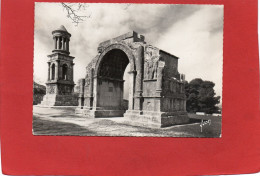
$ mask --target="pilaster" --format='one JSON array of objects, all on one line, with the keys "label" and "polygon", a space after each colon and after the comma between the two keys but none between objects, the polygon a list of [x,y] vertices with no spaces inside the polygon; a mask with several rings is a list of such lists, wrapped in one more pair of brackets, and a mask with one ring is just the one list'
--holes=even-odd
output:
[{"label": "pilaster", "polygon": [[59,78],[59,60],[57,60],[55,66],[55,80],[57,81]]},{"label": "pilaster", "polygon": [[129,110],[133,110],[134,108],[134,93],[135,81],[136,71],[130,71],[129,73],[128,71],[129,77],[129,84],[133,86],[130,86],[129,93],[129,97],[128,108]]},{"label": "pilaster", "polygon": [[142,111],[143,99],[142,92],[143,94],[143,74],[144,56],[144,50],[143,46],[139,46],[137,49],[136,62],[137,60],[136,67],[137,71],[136,80],[135,100],[135,104],[134,109]]},{"label": "pilaster", "polygon": [[157,96],[161,96],[162,88],[163,75],[163,71],[165,63],[161,61],[159,61],[157,72],[157,76],[156,89],[156,94]]}]

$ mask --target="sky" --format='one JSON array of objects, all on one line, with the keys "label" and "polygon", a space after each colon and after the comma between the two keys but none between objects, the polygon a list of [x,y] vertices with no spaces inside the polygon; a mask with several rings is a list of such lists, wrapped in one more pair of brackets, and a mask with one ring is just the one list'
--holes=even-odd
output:
[{"label": "sky", "polygon": [[179,57],[179,72],[186,75],[186,80],[190,81],[195,78],[201,78],[215,83],[215,90],[217,95],[222,97],[222,76],[223,54],[223,5],[186,5],[152,4],[115,4],[93,3],[85,4],[85,10],[80,11],[78,14],[88,16],[82,23],[76,25],[67,17],[67,13],[60,3],[37,3],[35,5],[35,23],[34,46],[34,79],[38,82],[44,84],[47,79],[47,63],[48,59],[47,57],[53,49],[53,41],[51,32],[63,24],[72,35],[70,42],[70,54],[75,57],[74,76],[74,82],[76,83],[78,79],[85,77],[86,70],[85,68],[92,59],[98,54],[97,49],[99,43],[131,31],[135,31],[145,36],[146,42],[167,52]]}]

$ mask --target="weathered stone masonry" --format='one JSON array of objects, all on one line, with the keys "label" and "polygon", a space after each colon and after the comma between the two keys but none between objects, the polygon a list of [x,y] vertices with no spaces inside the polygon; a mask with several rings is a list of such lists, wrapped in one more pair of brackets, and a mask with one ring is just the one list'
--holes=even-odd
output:
[{"label": "weathered stone masonry", "polygon": [[[91,118],[100,117],[114,117],[123,116],[131,123],[139,125],[159,127],[185,123],[189,121],[186,111],[186,102],[184,88],[185,75],[178,73],[178,58],[175,56],[146,43],[144,36],[139,35],[135,32],[131,32],[104,42],[100,43],[98,47],[98,54],[86,68],[86,78],[80,80],[80,90],[78,102],[79,105],[75,112]],[[130,76],[129,101],[128,109],[125,113],[123,109],[123,90],[124,82],[123,77],[125,69],[128,64],[130,64],[129,78]]]},{"label": "weathered stone masonry", "polygon": [[73,95],[75,85],[73,79],[73,70],[74,65],[73,61],[74,57],[70,56],[69,47],[69,43],[71,35],[72,34],[68,33],[64,26],[61,26],[60,28],[52,32],[53,36],[53,44],[54,50],[53,48],[52,54],[48,55],[49,60],[48,62],[48,79],[46,83],[46,94],[43,99],[40,105],[47,106],[78,106],[77,96]]}]

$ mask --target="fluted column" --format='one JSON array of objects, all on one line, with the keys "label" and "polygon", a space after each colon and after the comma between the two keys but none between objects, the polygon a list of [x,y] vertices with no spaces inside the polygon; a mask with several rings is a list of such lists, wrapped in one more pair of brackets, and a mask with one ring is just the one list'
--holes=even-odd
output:
[{"label": "fluted column", "polygon": [[71,40],[67,39],[66,44],[66,51],[69,51],[69,41]]},{"label": "fluted column", "polygon": [[57,49],[57,42],[56,37],[53,37],[54,45],[54,49]]},{"label": "fluted column", "polygon": [[63,42],[63,37],[61,37],[61,50],[63,50],[63,45],[64,47]]},{"label": "fluted column", "polygon": [[56,48],[54,49],[58,49],[58,37],[55,37],[56,45],[55,44]]},{"label": "fluted column", "polygon": [[48,82],[50,79],[50,62],[48,62]]},{"label": "fluted column", "polygon": [[64,50],[67,51],[67,40],[68,39],[64,38]]},{"label": "fluted column", "polygon": [[62,50],[65,50],[65,45],[64,47],[65,43],[65,39],[66,38],[62,37]]},{"label": "fluted column", "polygon": [[57,37],[57,49],[60,49],[60,37]]}]

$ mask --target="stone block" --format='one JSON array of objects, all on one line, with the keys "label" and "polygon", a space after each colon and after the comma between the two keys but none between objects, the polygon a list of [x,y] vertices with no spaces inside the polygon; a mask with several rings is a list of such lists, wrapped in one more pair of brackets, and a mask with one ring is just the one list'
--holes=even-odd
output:
[{"label": "stone block", "polygon": [[78,100],[77,96],[73,95],[60,95],[52,94],[48,94],[46,95],[45,95],[42,102],[41,103],[42,106],[78,106]]},{"label": "stone block", "polygon": [[130,111],[128,110],[124,115],[125,118],[128,123],[133,125],[138,126],[154,128],[166,127],[176,125],[189,123],[189,118],[186,112],[166,112],[168,113],[161,112],[145,111],[141,113],[137,111]]},{"label": "stone block", "polygon": [[75,113],[81,114],[85,117],[90,118],[98,118],[115,117],[123,117],[124,111],[122,110],[98,110],[82,109],[76,109]]}]

